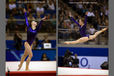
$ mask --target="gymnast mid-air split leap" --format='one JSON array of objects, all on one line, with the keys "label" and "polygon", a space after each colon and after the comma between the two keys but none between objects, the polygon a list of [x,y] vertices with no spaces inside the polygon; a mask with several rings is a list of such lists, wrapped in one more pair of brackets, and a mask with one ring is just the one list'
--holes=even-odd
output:
[{"label": "gymnast mid-air split leap", "polygon": [[85,20],[80,19],[79,22],[79,23],[73,18],[71,12],[69,12],[69,16],[71,19],[72,20],[78,25],[80,34],[81,36],[82,37],[74,41],[65,41],[64,44],[75,44],[87,42],[87,41],[95,39],[98,35],[107,30],[107,28],[103,28],[102,30],[98,31],[93,35],[86,34],[87,18],[87,16],[88,12],[85,13]]},{"label": "gymnast mid-air split leap", "polygon": [[[29,70],[29,63],[30,63],[31,59],[32,58],[33,54],[32,54],[32,44],[36,37],[37,34],[39,30],[43,21],[46,19],[46,16],[43,18],[41,20],[38,25],[36,21],[32,21],[31,24],[29,25],[28,19],[27,19],[27,12],[26,12],[26,9],[23,10],[25,14],[26,25],[27,25],[27,39],[26,42],[24,43],[25,51],[24,51],[24,55],[21,58],[20,64],[18,65],[18,70],[20,70],[25,59],[28,56],[27,60],[26,60],[26,69],[25,70]],[[31,25],[31,26],[30,26]]]}]

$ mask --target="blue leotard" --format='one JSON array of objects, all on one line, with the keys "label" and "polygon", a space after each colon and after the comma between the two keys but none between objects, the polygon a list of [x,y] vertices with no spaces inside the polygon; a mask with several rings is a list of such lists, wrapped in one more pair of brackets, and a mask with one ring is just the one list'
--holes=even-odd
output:
[{"label": "blue leotard", "polygon": [[78,26],[79,27],[80,35],[83,37],[90,37],[88,36],[90,35],[86,34],[86,30],[87,20],[87,15],[85,15],[85,19],[84,24],[82,27],[72,16],[71,18]]},{"label": "blue leotard", "polygon": [[30,46],[33,42],[34,41],[39,29],[40,29],[41,25],[42,21],[43,23],[42,19],[34,31],[29,25],[29,23],[27,17],[27,12],[25,12],[25,17],[27,28],[27,41],[29,44]]}]

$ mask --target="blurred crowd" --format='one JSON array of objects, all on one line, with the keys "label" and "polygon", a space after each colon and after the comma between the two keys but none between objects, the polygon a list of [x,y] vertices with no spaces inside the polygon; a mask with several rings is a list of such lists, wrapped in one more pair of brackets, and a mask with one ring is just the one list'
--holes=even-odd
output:
[{"label": "blurred crowd", "polygon": [[[94,34],[96,31],[101,29],[105,27],[108,27],[108,21],[109,23],[108,18],[109,14],[108,5],[108,0],[59,0],[59,17],[58,21],[59,20],[58,22],[59,26],[58,24],[59,30],[59,39],[69,40],[72,39],[72,40],[75,39],[75,40],[79,38],[80,38],[80,36],[77,25],[71,20],[70,21],[69,15],[69,13],[70,11],[77,22],[80,18],[85,18],[85,13],[88,12],[87,17],[87,33],[90,34]],[[106,39],[108,36],[108,31],[102,36],[105,36]]]},{"label": "blurred crowd", "polygon": [[[24,32],[25,30],[26,25],[25,24],[25,20],[22,19],[25,19],[23,11],[24,8],[26,8],[28,13],[28,20],[37,20],[39,21],[42,17],[47,16],[48,21],[44,22],[42,26],[43,26],[40,32],[55,32],[55,27],[56,27],[55,25],[56,23],[54,19],[56,19],[56,0],[6,0],[6,17],[7,21],[6,28],[6,32],[11,32],[17,30]],[[53,30],[48,30],[51,29]],[[34,2],[35,1],[37,2]]]}]

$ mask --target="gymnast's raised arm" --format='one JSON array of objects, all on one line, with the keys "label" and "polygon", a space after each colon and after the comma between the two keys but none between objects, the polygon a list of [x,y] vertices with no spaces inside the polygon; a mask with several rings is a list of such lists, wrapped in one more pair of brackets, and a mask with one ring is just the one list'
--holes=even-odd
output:
[{"label": "gymnast's raised arm", "polygon": [[85,19],[84,24],[86,27],[87,23],[87,16],[88,12],[85,13]]},{"label": "gymnast's raised arm", "polygon": [[27,13],[25,7],[24,10],[23,10],[25,14],[24,17],[25,15],[26,24],[28,28],[29,24],[27,17]]},{"label": "gymnast's raised arm", "polygon": [[81,27],[79,23],[72,17],[71,12],[69,12],[69,16],[73,22],[74,21],[79,27]]},{"label": "gymnast's raised arm", "polygon": [[42,22],[45,20],[46,20],[46,18],[48,17],[44,16],[39,23],[36,29],[39,30],[41,27]]}]

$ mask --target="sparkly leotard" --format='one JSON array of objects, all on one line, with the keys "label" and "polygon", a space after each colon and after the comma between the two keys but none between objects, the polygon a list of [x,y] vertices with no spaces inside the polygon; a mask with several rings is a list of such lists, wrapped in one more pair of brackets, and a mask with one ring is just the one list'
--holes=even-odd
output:
[{"label": "sparkly leotard", "polygon": [[79,27],[80,35],[83,37],[90,37],[88,36],[90,35],[86,34],[86,30],[87,20],[87,15],[85,15],[85,19],[84,24],[81,28],[81,26],[72,16],[71,18],[78,26]]},{"label": "sparkly leotard", "polygon": [[43,23],[42,19],[34,31],[29,25],[29,23],[27,17],[27,12],[25,12],[25,17],[27,28],[27,41],[29,44],[30,46],[33,42],[34,41],[39,29],[40,29],[41,25],[42,21]]}]

